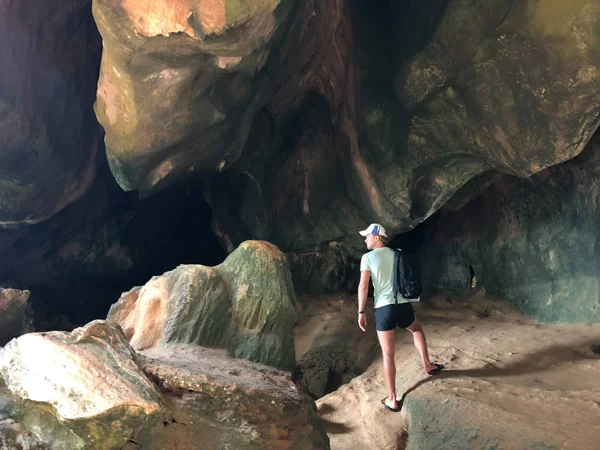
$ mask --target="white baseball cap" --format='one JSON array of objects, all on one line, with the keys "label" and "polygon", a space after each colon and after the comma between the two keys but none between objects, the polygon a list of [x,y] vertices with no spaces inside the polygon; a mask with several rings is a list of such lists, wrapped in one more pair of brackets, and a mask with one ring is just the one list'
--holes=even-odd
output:
[{"label": "white baseball cap", "polygon": [[372,223],[367,229],[360,231],[359,230],[359,234],[363,236],[367,236],[368,234],[379,235],[386,237],[387,237],[387,235],[384,227],[379,224],[375,223]]}]

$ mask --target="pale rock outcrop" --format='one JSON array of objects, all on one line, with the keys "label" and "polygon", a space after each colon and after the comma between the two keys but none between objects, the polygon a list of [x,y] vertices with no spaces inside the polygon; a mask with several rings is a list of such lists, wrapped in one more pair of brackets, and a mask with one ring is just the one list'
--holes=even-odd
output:
[{"label": "pale rock outcrop", "polygon": [[151,436],[151,449],[178,448],[197,448],[199,442],[203,442],[205,447],[217,449],[241,448],[329,449],[329,441],[312,401],[295,386],[289,374],[266,366],[231,357],[225,350],[210,349],[197,346],[176,344],[152,348],[141,352],[140,361],[145,372],[161,386],[165,403],[170,415],[166,425],[155,428]]},{"label": "pale rock outcrop", "polygon": [[154,386],[141,370],[136,360],[136,356],[119,329],[103,321],[94,321],[70,333],[60,332],[36,333],[27,334],[9,342],[0,352],[0,374],[11,393],[26,403],[13,414],[42,441],[52,443],[56,436],[61,436],[61,442],[51,448],[92,449],[114,448],[139,432],[142,427],[160,419],[161,404]]},{"label": "pale rock outcrop", "polygon": [[137,354],[127,343],[120,329],[103,321],[95,321],[71,333],[52,332],[26,335],[12,341],[0,354],[0,380],[4,379],[6,387],[0,386],[0,445],[20,444],[23,448],[60,450],[85,449],[111,450],[130,448],[141,448],[151,450],[203,448],[219,449],[246,448],[328,449],[329,440],[317,415],[314,403],[295,386],[289,374],[270,367],[231,357],[226,351],[185,344],[155,346]]}]

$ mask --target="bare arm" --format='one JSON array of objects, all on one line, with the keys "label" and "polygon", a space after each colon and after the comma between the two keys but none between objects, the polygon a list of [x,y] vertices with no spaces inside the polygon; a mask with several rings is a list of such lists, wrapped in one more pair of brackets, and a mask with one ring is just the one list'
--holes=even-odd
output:
[{"label": "bare arm", "polygon": [[[366,270],[361,270],[361,276],[360,281],[358,289],[358,311],[365,311],[366,305],[370,276],[370,271]],[[364,313],[358,315],[358,323],[361,330],[366,331],[366,327],[367,323],[366,319],[366,315]]]}]

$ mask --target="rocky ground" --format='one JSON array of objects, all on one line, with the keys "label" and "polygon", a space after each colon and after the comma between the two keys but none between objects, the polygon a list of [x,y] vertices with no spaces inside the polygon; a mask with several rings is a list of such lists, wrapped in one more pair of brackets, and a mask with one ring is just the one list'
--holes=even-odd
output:
[{"label": "rocky ground", "polygon": [[[320,415],[325,424],[333,449],[426,449],[430,448],[467,449],[477,448],[496,449],[597,449],[600,433],[600,325],[561,325],[536,323],[500,301],[489,299],[481,292],[467,301],[441,297],[427,298],[414,309],[424,324],[432,360],[444,364],[447,370],[437,377],[426,377],[421,367],[409,333],[398,330],[396,340],[397,385],[399,394],[404,393],[401,413],[387,412],[379,402],[386,395],[380,357],[372,348],[376,338],[373,318],[369,315],[369,326],[362,345],[356,348],[370,364],[361,375],[316,402]],[[355,325],[356,297],[329,296],[311,300],[310,307],[299,313],[299,325],[296,331],[296,350],[298,359],[316,343],[315,336],[330,342],[342,329]]]}]

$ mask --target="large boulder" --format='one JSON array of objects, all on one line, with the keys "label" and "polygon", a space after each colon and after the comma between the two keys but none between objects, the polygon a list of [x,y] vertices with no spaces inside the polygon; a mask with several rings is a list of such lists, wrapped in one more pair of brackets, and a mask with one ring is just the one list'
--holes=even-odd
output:
[{"label": "large boulder", "polygon": [[313,402],[295,386],[288,373],[240,359],[234,359],[225,351],[186,345],[169,345],[144,350],[140,359],[145,372],[157,381],[163,391],[163,398],[170,415],[163,426],[157,427],[152,434],[152,442],[148,448],[158,450],[168,448],[196,448],[201,441],[205,448],[224,450],[232,448],[285,448],[301,450],[329,448],[329,441]]},{"label": "large boulder", "polygon": [[457,211],[440,212],[427,227],[425,244],[422,253],[424,289],[430,292],[442,292],[464,295],[473,290],[482,289],[489,295],[509,300],[525,312],[541,321],[558,322],[600,322],[600,250],[598,236],[600,228],[600,140],[596,136],[585,151],[578,157],[559,166],[551,168],[525,181],[509,178],[502,180]]},{"label": "large boulder", "polygon": [[53,332],[27,335],[12,341],[0,354],[0,379],[5,379],[6,387],[0,386],[0,444],[9,448],[51,449],[55,450],[88,449],[109,450],[142,448],[151,450],[196,448],[200,445],[213,449],[255,448],[328,449],[329,442],[312,401],[298,390],[287,373],[265,366],[233,358],[224,351],[189,345],[167,345],[150,348],[139,355],[128,345],[120,329],[103,321],[95,321],[71,333]]},{"label": "large boulder", "polygon": [[78,328],[71,333],[57,332],[27,334],[11,341],[0,353],[0,373],[8,389],[22,402],[13,409],[12,416],[36,434],[37,438],[57,449],[105,449],[120,448],[129,438],[142,439],[141,431],[150,424],[160,421],[161,404],[154,386],[139,367],[135,354],[119,329],[103,321],[94,321],[82,328]]},{"label": "large boulder", "polygon": [[139,350],[176,343],[223,347],[229,349],[234,356],[278,367],[290,369],[295,364],[295,358],[292,329],[295,321],[295,298],[288,261],[285,255],[272,244],[260,241],[246,241],[221,264],[212,268],[199,265],[184,265],[151,280],[145,286],[135,288],[124,294],[111,308],[106,320],[120,325],[133,347]]}]

